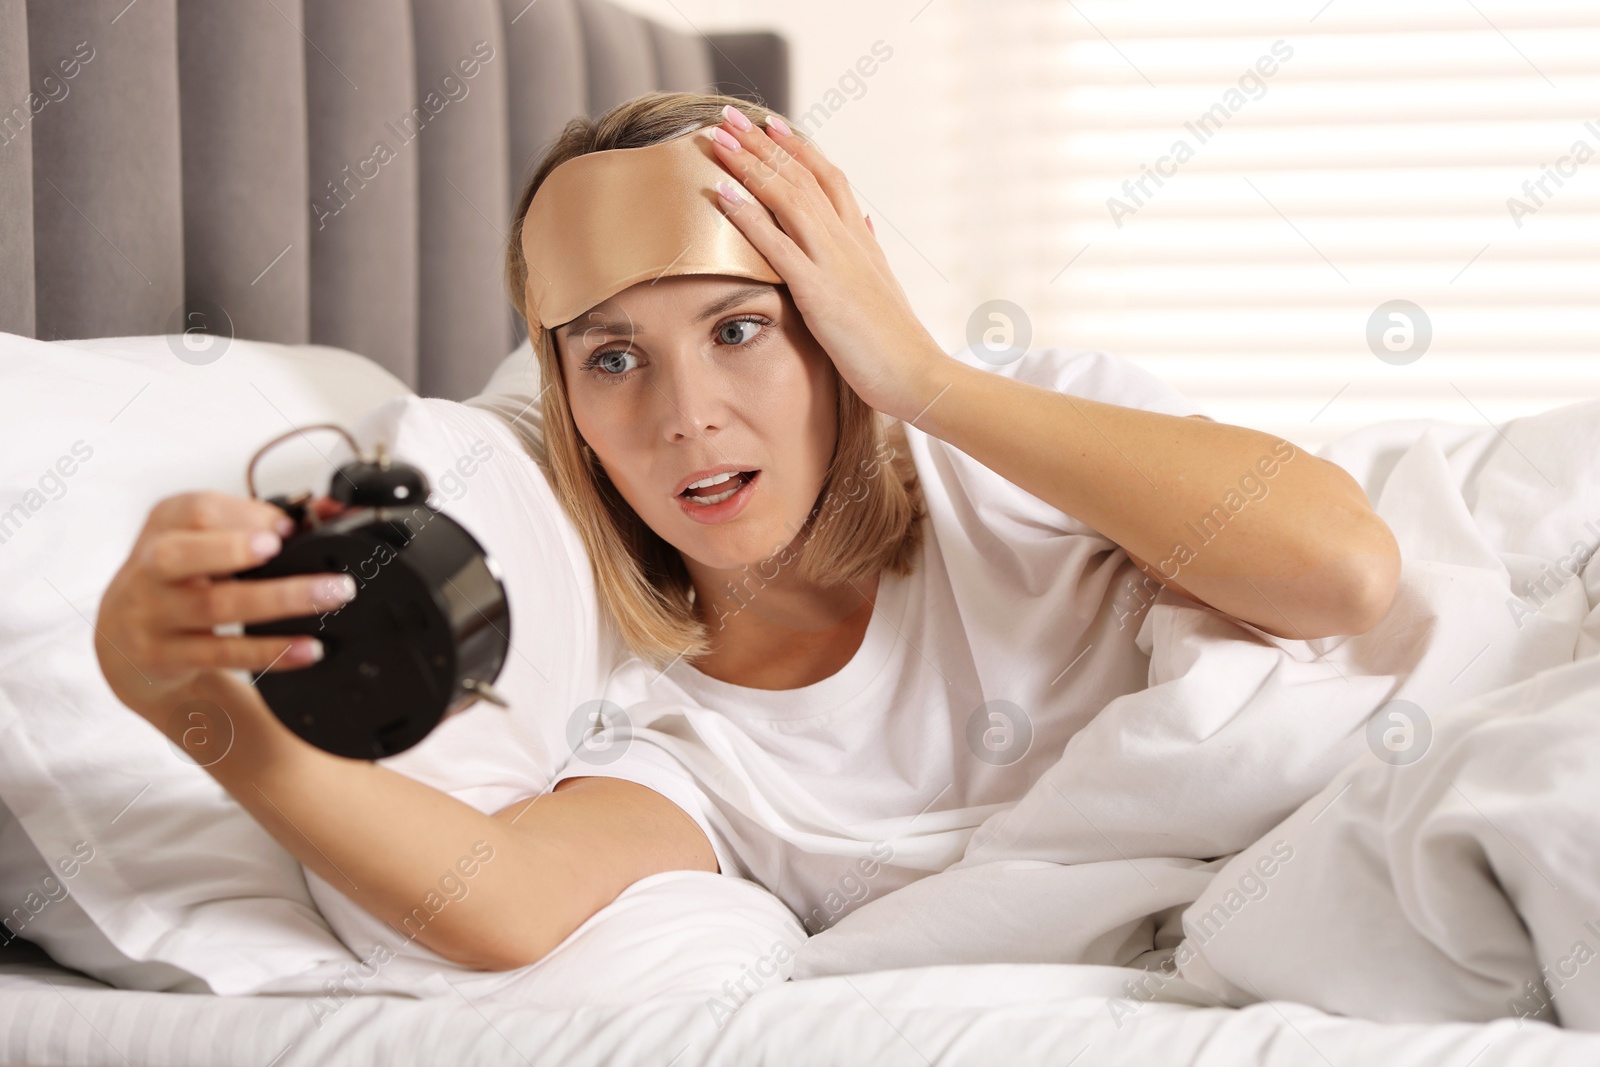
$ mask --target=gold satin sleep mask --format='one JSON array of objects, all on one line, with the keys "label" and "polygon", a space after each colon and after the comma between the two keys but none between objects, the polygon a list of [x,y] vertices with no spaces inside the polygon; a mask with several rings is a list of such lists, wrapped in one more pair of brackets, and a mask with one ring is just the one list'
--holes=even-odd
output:
[{"label": "gold satin sleep mask", "polygon": [[717,274],[781,284],[782,278],[719,208],[715,183],[727,180],[748,203],[760,203],[716,160],[705,128],[648,147],[596,151],[569,160],[553,169],[532,198],[522,226],[522,248],[528,265],[527,306],[530,319],[551,330],[637,283],[674,275]]}]

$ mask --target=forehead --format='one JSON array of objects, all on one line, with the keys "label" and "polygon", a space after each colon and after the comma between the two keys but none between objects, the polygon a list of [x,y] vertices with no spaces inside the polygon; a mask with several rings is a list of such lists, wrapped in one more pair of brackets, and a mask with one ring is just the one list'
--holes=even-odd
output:
[{"label": "forehead", "polygon": [[777,287],[769,283],[718,275],[679,275],[638,283],[593,307],[555,330],[556,337],[576,346],[618,335],[642,337],[654,330],[695,325],[741,304],[777,292]]}]

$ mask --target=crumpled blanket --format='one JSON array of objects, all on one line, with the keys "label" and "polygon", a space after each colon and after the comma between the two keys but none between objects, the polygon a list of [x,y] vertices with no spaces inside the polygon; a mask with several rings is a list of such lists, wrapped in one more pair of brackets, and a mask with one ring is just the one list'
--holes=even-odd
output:
[{"label": "crumpled blanket", "polygon": [[[1407,764],[1368,755],[1354,762],[1309,803],[1227,864],[1183,918],[1188,939],[1176,952],[1173,970],[1236,1005],[1267,999],[1291,999],[1337,1013],[1385,1021],[1484,1021],[1498,1017],[1533,1018],[1590,1031],[1600,1027],[1600,659],[1592,656],[1437,714],[1427,754]],[[1293,854],[1269,879],[1250,878],[1271,845]],[[1255,892],[1239,892],[1247,879]]]},{"label": "crumpled blanket", "polygon": [[[1163,591],[1143,619],[1137,641],[1150,657],[1149,687],[1113,702],[1069,742],[1060,760],[1018,803],[981,826],[957,865],[858,909],[801,948],[795,977],[952,962],[1051,961],[1147,966],[1157,981],[1181,966],[1183,977],[1236,1001],[1285,995],[1337,1010],[1383,1015],[1361,997],[1315,999],[1339,982],[1299,957],[1316,938],[1279,942],[1285,928],[1311,928],[1330,949],[1346,945],[1347,981],[1359,984],[1361,969],[1382,970],[1394,942],[1349,929],[1384,913],[1379,899],[1329,918],[1317,908],[1334,897],[1341,866],[1383,867],[1383,861],[1335,853],[1323,837],[1360,814],[1348,794],[1305,836],[1293,816],[1309,825],[1329,791],[1361,768],[1415,783],[1445,756],[1442,739],[1457,720],[1510,706],[1492,694],[1600,651],[1600,403],[1589,402],[1481,429],[1420,420],[1376,424],[1321,450],[1357,478],[1400,542],[1404,565],[1396,602],[1379,626],[1361,636],[1302,641],[1279,638]],[[1501,969],[1493,991],[1469,1002],[1443,992],[1428,1011],[1385,1018],[1475,1018],[1512,1014],[1502,993],[1512,971]],[[1600,812],[1589,793],[1549,786],[1539,797],[1547,819],[1568,807]],[[1201,945],[1193,921],[1220,902],[1228,914],[1226,934]],[[1571,953],[1575,927],[1559,952]]]}]

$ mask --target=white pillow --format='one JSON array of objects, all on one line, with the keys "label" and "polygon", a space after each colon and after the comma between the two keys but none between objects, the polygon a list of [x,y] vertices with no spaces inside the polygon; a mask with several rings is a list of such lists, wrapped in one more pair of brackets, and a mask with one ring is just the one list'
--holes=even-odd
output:
[{"label": "white pillow", "polygon": [[508,422],[517,426],[525,448],[530,454],[543,457],[543,431],[539,367],[529,340],[524,339],[496,369],[480,395],[465,401],[466,405],[496,412]]},{"label": "white pillow", "polygon": [[[142,988],[174,988],[174,967],[204,979],[216,992],[244,992],[323,960],[348,959],[309,898],[300,866],[208,776],[112,696],[94,658],[91,626],[100,598],[157,498],[204,487],[243,495],[245,463],[260,444],[295,425],[329,421],[350,425],[367,411],[411,390],[373,362],[340,349],[234,341],[214,363],[190,363],[162,336],[47,343],[0,333],[0,422],[8,434],[0,459],[0,586],[7,594],[0,627],[0,795],[37,850],[15,859],[27,872],[93,850],[65,883],[76,906],[49,905],[30,918],[26,934],[63,963],[107,981]],[[262,494],[303,487],[326,491],[333,434],[284,445],[262,469]]]},{"label": "white pillow", "polygon": [[10,962],[18,949],[13,947],[27,941],[47,943],[56,958],[94,959],[102,979],[116,986],[182,992],[207,992],[205,985],[194,976],[157,961],[135,961],[120,953],[84,910],[72,891],[86,864],[94,862],[95,854],[86,843],[72,854],[46,861],[8,809],[0,804],[0,898],[4,931],[0,938],[0,962]]},{"label": "white pillow", "polygon": [[524,339],[495,370],[479,397],[467,402],[472,403],[483,398],[497,396],[532,398],[538,395],[540,379],[538,364],[532,352],[530,340]]}]

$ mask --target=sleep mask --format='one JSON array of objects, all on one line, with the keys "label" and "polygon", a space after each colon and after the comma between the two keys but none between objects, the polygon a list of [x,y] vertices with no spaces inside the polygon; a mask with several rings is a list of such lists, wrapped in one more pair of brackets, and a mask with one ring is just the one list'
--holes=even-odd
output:
[{"label": "sleep mask", "polygon": [[718,206],[715,183],[727,180],[750,203],[759,204],[716,159],[705,128],[647,147],[599,151],[572,158],[554,168],[533,196],[523,222],[522,248],[528,266],[527,311],[529,320],[551,330],[637,283],[675,275],[718,274],[778,284],[784,281]]}]

